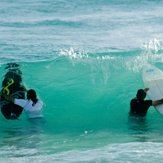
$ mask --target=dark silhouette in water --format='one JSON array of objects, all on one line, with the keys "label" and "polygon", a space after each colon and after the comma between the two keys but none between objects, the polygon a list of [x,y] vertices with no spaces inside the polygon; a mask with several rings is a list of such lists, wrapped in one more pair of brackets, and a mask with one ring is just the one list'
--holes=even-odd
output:
[{"label": "dark silhouette in water", "polygon": [[150,106],[157,106],[161,104],[163,104],[163,99],[155,100],[154,101],[150,100],[145,100],[146,96],[146,92],[150,89],[148,88],[144,88],[146,89],[139,89],[137,92],[136,97],[131,100],[130,103],[130,116],[146,116],[148,110]]},{"label": "dark silhouette in water", "polygon": [[[2,82],[2,92],[15,98],[22,99],[26,98],[25,97],[25,90],[23,85],[22,87],[22,73],[19,68],[19,65],[16,63],[8,63],[5,68],[7,71]],[[3,115],[6,119],[17,119],[21,114],[23,110],[23,108],[8,101],[2,96],[1,95],[0,101],[1,111]]]}]

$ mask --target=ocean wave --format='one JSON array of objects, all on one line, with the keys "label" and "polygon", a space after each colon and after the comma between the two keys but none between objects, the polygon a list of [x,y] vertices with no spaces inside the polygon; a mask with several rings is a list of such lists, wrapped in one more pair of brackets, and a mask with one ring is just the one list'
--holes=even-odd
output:
[{"label": "ocean wave", "polygon": [[[151,45],[151,43],[146,50],[147,45],[142,45],[144,46],[142,49],[128,50],[127,51],[122,49],[111,48],[104,52],[88,52],[84,50],[77,50],[74,48],[62,49],[58,51],[54,51],[52,46],[49,46],[49,52],[43,51],[42,50],[43,47],[35,46],[30,47],[30,48],[26,47],[22,48],[22,51],[18,54],[16,48],[15,50],[16,45],[10,45],[12,46],[6,45],[4,46],[6,51],[4,55],[3,52],[0,57],[1,63],[1,65],[5,64],[9,62],[49,62],[59,60],[66,60],[68,59],[72,64],[79,63],[84,63],[90,65],[90,64],[93,66],[98,64],[103,66],[108,64],[109,65],[115,68],[117,67],[132,71],[136,72],[140,71],[143,65],[149,62],[152,63],[160,62],[161,64],[163,61],[163,50],[161,42],[160,44],[156,44],[160,46],[159,47]],[[7,53],[7,49],[6,48],[14,48],[14,50],[11,54]],[[33,54],[32,50],[37,48],[39,48],[39,50],[37,50],[35,54]],[[44,56],[43,53],[47,53]]]},{"label": "ocean wave", "polygon": [[0,24],[1,27],[9,27],[24,28],[42,27],[45,26],[66,26],[71,28],[75,28],[80,27],[84,24],[83,23],[79,21],[76,21],[64,19],[45,19],[41,20],[36,20],[30,21],[32,20],[28,21],[29,20],[20,21],[22,20],[18,21],[12,21],[14,20],[8,21],[1,21]]},{"label": "ocean wave", "polygon": [[[153,63],[158,62],[162,63],[163,61],[163,43],[161,40],[153,39],[148,42],[142,44],[142,46],[138,49],[121,49],[113,47],[109,47],[105,49],[100,49],[99,53],[97,50],[93,52],[82,49],[72,48],[74,47],[67,48],[63,48],[59,50],[54,50],[53,44],[45,45],[42,43],[33,45],[32,43],[27,45],[23,44],[21,46],[21,41],[17,44],[10,44],[6,43],[1,44],[1,48],[5,53],[1,53],[0,60],[1,58],[1,65],[5,64],[8,62],[49,62],[57,60],[61,60],[68,59],[73,64],[79,62],[87,64],[96,65],[97,63],[102,65],[109,64],[114,67],[125,68],[126,70],[130,70],[136,72],[140,71],[143,65],[147,63],[147,62],[151,62]],[[35,51],[35,53],[32,52]]]}]

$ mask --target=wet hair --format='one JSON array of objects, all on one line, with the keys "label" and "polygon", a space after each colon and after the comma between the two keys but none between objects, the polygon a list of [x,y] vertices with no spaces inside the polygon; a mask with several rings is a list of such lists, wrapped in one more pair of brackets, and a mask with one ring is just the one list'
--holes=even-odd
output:
[{"label": "wet hair", "polygon": [[31,89],[27,91],[27,98],[28,100],[32,100],[33,104],[31,105],[33,106],[37,103],[38,99],[37,98],[36,91],[32,89]]},{"label": "wet hair", "polygon": [[144,100],[146,96],[146,92],[142,89],[139,89],[137,92],[137,96],[136,94],[137,99],[142,100]]}]

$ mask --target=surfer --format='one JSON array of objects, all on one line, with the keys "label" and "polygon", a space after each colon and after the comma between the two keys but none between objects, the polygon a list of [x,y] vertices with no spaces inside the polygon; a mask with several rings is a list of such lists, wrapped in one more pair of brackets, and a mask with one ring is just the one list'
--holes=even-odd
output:
[{"label": "surfer", "polygon": [[151,100],[145,100],[146,94],[146,93],[149,89],[150,88],[147,88],[143,89],[139,89],[137,92],[136,97],[131,100],[130,103],[130,115],[137,116],[142,116],[142,117],[146,115],[148,110],[150,106],[156,106],[162,104],[163,104],[163,99],[153,101]]},{"label": "surfer", "polygon": [[[19,98],[24,99],[25,97],[25,93],[24,86],[22,84],[22,73],[19,68],[19,65],[16,63],[8,63],[5,68],[7,71],[2,82],[2,88],[1,93],[6,93],[6,94],[16,98]],[[10,102],[5,100],[5,99],[1,94],[0,99],[0,104],[1,112],[6,119],[17,119],[21,114],[23,110],[23,108]]]},{"label": "surfer", "polygon": [[36,92],[34,89],[31,89],[27,91],[27,99],[21,99],[13,98],[13,97],[8,95],[5,93],[2,94],[2,95],[6,100],[10,101],[15,104],[21,107],[23,107],[28,119],[33,118],[39,118],[43,117],[42,112],[43,102],[40,100],[38,100]]}]

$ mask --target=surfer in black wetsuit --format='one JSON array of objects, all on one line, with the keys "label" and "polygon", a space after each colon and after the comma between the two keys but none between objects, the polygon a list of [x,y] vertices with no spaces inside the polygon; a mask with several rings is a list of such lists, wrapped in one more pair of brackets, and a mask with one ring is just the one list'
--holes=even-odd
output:
[{"label": "surfer in black wetsuit", "polygon": [[[22,74],[19,68],[19,65],[15,63],[10,63],[4,68],[8,70],[4,77],[3,81],[2,82],[2,92],[15,98],[19,98],[24,99],[25,97],[25,90],[24,85],[23,87],[21,83],[22,81]],[[1,95],[0,99],[0,103],[1,111],[3,115],[6,119],[17,119],[19,117],[23,110],[23,108],[8,101]]]},{"label": "surfer in black wetsuit", "polygon": [[153,101],[151,100],[145,100],[146,94],[146,93],[149,89],[150,88],[146,88],[143,90],[144,89],[139,89],[137,92],[136,97],[131,100],[130,103],[130,115],[133,116],[142,116],[142,117],[146,115],[148,110],[150,106],[156,106],[162,104],[163,104],[163,99]]}]

